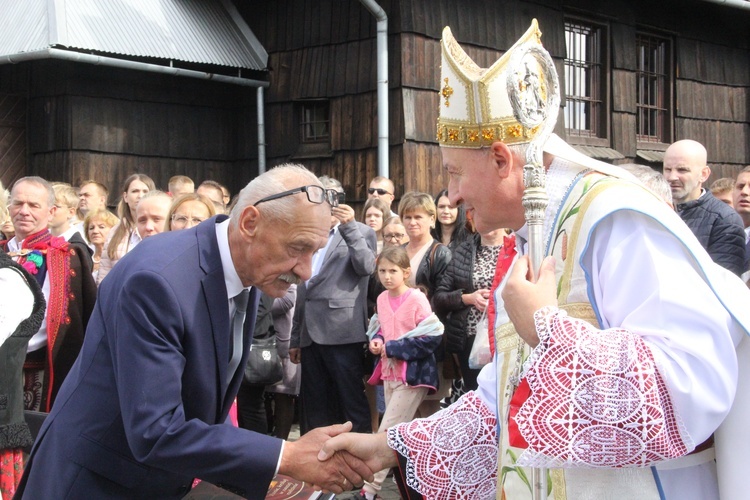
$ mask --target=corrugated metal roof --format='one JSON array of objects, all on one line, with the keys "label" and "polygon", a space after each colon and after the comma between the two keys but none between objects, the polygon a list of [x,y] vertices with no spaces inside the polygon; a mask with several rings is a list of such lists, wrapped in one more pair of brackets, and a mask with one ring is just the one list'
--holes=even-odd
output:
[{"label": "corrugated metal roof", "polygon": [[597,146],[577,145],[573,145],[574,148],[581,153],[592,158],[607,160],[618,160],[626,157],[616,150],[607,147]]},{"label": "corrugated metal roof", "polygon": [[664,155],[665,151],[643,150],[638,150],[636,154],[640,158],[648,162],[663,163]]},{"label": "corrugated metal roof", "polygon": [[43,0],[16,1],[8,0],[0,0],[0,41],[0,54],[13,54],[21,52],[28,52],[47,48],[49,44],[47,9],[47,2]]},{"label": "corrugated metal roof", "polygon": [[268,55],[229,0],[0,0],[0,55],[9,55],[54,47],[113,54],[132,57],[153,58],[257,70],[266,70]]}]

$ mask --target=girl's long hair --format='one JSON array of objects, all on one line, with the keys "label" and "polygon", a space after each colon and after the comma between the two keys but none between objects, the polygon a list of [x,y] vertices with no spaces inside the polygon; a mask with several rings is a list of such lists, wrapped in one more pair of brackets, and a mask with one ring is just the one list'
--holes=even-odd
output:
[{"label": "girl's long hair", "polygon": [[[135,221],[129,207],[125,201],[122,195],[117,207],[117,214],[120,219],[120,223],[116,227],[112,237],[107,248],[107,254],[111,261],[123,256],[117,256],[117,251],[120,244],[125,237],[129,238],[132,231],[136,228]],[[139,173],[135,173],[125,179],[121,193],[127,193],[132,182],[138,180],[147,185],[150,191],[155,189],[154,181],[147,175]]]}]

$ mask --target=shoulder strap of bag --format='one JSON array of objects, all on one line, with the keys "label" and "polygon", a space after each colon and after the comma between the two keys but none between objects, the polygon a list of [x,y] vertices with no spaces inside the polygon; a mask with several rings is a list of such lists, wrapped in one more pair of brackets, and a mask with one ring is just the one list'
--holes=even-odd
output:
[{"label": "shoulder strap of bag", "polygon": [[437,248],[443,244],[439,242],[436,242],[432,247],[432,248],[429,255],[429,259],[428,263],[429,263],[430,274],[432,274],[432,271],[434,263],[434,259]]}]

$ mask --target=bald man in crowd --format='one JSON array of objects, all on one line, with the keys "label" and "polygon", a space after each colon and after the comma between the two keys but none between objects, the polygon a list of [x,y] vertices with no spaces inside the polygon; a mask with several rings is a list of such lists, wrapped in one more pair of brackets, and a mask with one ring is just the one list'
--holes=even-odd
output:
[{"label": "bald man in crowd", "polygon": [[707,164],[707,151],[703,145],[693,140],[680,140],[669,146],[664,156],[663,173],[671,188],[674,202],[677,212],[693,232],[714,262],[738,275],[743,273],[745,254],[745,240],[742,221],[736,212],[726,204],[717,199],[703,187],[711,172],[710,168]]}]

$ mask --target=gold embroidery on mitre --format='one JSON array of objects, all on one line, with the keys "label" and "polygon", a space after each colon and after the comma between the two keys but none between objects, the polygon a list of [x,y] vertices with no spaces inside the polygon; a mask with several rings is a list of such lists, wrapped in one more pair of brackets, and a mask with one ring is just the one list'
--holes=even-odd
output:
[{"label": "gold embroidery on mitre", "polygon": [[444,80],[445,84],[441,91],[441,94],[445,100],[445,101],[444,105],[447,107],[451,106],[450,105],[449,99],[453,93],[453,88],[449,86],[449,79],[447,76]]},{"label": "gold embroidery on mitre", "polygon": [[436,136],[439,143],[446,146],[467,147],[475,148],[489,146],[495,141],[499,140],[509,145],[528,142],[534,133],[534,129],[527,129],[513,119],[489,127],[476,125],[471,125],[445,120],[437,126],[437,132]]},{"label": "gold embroidery on mitre", "polygon": [[[441,103],[437,127],[437,139],[440,145],[451,147],[481,148],[500,140],[508,144],[517,144],[529,142],[542,127],[526,128],[515,118],[508,94],[507,83],[510,59],[515,49],[526,44],[541,44],[541,32],[534,18],[529,28],[519,40],[489,68],[481,68],[474,62],[458,43],[447,26],[444,30],[441,45],[442,52],[441,81],[444,85],[440,88]],[[545,81],[540,81],[537,91],[544,99],[547,94],[548,88]],[[460,130],[460,133],[450,134],[449,130]]]}]

